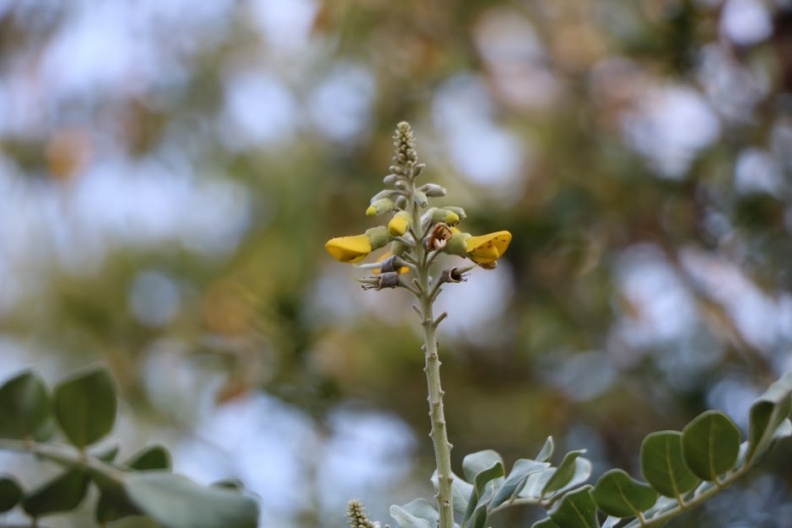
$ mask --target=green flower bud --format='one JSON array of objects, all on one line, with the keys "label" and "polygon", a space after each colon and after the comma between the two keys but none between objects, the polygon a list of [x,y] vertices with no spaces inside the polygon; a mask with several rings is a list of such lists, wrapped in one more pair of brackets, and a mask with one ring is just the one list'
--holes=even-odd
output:
[{"label": "green flower bud", "polygon": [[416,178],[421,175],[426,166],[424,163],[419,163],[414,166],[412,170],[412,178]]},{"label": "green flower bud", "polygon": [[407,199],[405,196],[401,195],[396,198],[395,205],[395,207],[401,210],[404,210],[407,206]]},{"label": "green flower bud", "polygon": [[369,207],[366,211],[366,216],[377,216],[392,211],[394,207],[394,203],[391,199],[387,198],[382,198],[371,203]]},{"label": "green flower bud", "polygon": [[459,216],[454,212],[444,208],[436,209],[431,218],[432,223],[436,223],[441,222],[446,224],[450,226],[456,225],[460,220]]},{"label": "green flower bud", "polygon": [[389,243],[390,239],[387,226],[376,226],[365,231],[365,233],[368,237],[373,251],[374,250],[383,247]]},{"label": "green flower bud", "polygon": [[459,216],[460,219],[464,219],[466,218],[466,214],[463,208],[455,206],[445,206],[445,210],[446,209],[455,213]]},{"label": "green flower bud", "polygon": [[418,190],[425,193],[429,197],[444,197],[447,193],[447,189],[439,185],[432,183],[428,183],[421,186]]},{"label": "green flower bud", "polygon": [[419,206],[423,208],[427,207],[428,203],[427,195],[424,193],[420,191],[416,191],[414,197],[415,201]]},{"label": "green flower bud", "polygon": [[395,192],[394,190],[390,189],[386,189],[379,192],[373,196],[370,200],[370,204],[372,204],[379,200],[387,198],[390,198]]}]

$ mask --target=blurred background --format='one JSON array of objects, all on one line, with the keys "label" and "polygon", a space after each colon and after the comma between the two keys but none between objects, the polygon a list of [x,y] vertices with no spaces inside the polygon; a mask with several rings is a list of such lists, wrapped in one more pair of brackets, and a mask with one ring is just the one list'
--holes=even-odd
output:
[{"label": "blurred background", "polygon": [[[488,447],[501,451],[507,463],[535,456],[548,434],[564,449],[588,448],[597,475],[614,466],[637,475],[641,438],[655,429],[679,429],[707,407],[723,410],[745,428],[749,403],[792,364],[792,2],[781,0],[406,0],[242,0],[185,1],[0,0],[0,379],[31,365],[52,383],[84,364],[106,363],[119,383],[124,403],[116,434],[126,455],[150,441],[172,447],[176,470],[204,483],[235,476],[261,498],[263,527],[345,526],[344,504],[359,497],[376,520],[389,521],[387,506],[431,494],[428,479],[434,467],[428,424],[421,340],[407,291],[363,292],[353,278],[363,273],[330,259],[322,247],[329,237],[356,234],[377,223],[363,213],[388,171],[393,130],[401,119],[412,122],[428,180],[450,188],[442,203],[466,208],[465,230],[477,234],[508,228],[515,238],[496,271],[475,270],[467,283],[447,287],[439,302],[450,314],[440,329],[446,409],[457,472],[464,454]],[[676,527],[792,527],[792,455],[787,441],[747,480],[701,509],[671,523]],[[34,484],[48,468],[23,457],[2,453],[0,468]],[[545,512],[523,507],[497,516],[497,527],[526,527]],[[48,526],[86,526],[91,508],[79,518],[54,518]]]}]

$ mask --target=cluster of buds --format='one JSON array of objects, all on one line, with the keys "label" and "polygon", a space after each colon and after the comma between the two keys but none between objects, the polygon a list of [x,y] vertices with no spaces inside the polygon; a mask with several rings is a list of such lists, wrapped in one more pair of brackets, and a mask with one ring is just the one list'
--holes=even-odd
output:
[{"label": "cluster of buds", "polygon": [[358,266],[370,270],[374,275],[360,280],[365,289],[394,288],[400,286],[412,289],[401,280],[400,275],[414,271],[419,267],[428,267],[439,254],[443,253],[469,258],[475,265],[462,269],[452,268],[443,272],[440,278],[441,282],[461,282],[465,272],[477,265],[485,269],[493,269],[511,241],[511,234],[505,230],[477,237],[461,231],[457,226],[466,216],[462,208],[453,206],[429,207],[429,199],[445,196],[447,192],[445,188],[434,183],[426,183],[419,186],[416,181],[426,166],[418,161],[414,137],[409,124],[403,122],[398,125],[394,138],[395,153],[389,174],[383,180],[386,188],[372,197],[366,212],[367,216],[390,216],[387,224],[368,229],[364,234],[333,238],[324,245],[331,256],[343,263],[359,263],[373,251],[390,245],[390,250],[376,262]]}]

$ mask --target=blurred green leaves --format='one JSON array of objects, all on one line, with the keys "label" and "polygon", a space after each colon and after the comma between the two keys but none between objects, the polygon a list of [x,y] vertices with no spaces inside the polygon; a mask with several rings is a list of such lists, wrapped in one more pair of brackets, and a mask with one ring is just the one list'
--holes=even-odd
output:
[{"label": "blurred green leaves", "polygon": [[[91,485],[95,484],[99,491],[95,519],[102,524],[131,516],[146,515],[166,528],[220,528],[228,526],[254,528],[258,522],[258,503],[242,490],[227,486],[201,486],[184,477],[170,473],[171,455],[163,445],[146,446],[120,465],[113,462],[119,449],[115,446],[90,454],[85,448],[105,438],[115,425],[117,404],[115,383],[106,369],[95,367],[77,373],[57,385],[51,406],[46,385],[32,372],[26,371],[0,385],[0,402],[2,422],[0,448],[32,453],[63,468],[62,472],[28,491],[23,489],[13,477],[0,477],[0,513],[19,507],[33,519],[53,514],[73,511],[83,502]],[[40,441],[53,433],[53,414],[61,432],[73,447]]]}]

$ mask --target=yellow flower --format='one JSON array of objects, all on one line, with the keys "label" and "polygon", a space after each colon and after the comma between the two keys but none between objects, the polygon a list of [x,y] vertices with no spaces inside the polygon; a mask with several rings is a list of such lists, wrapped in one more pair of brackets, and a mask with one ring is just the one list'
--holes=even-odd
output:
[{"label": "yellow flower", "polygon": [[362,234],[353,236],[337,237],[330,240],[325,244],[325,248],[332,257],[341,262],[348,263],[355,263],[360,261],[366,257],[372,250],[372,246],[368,234]]},{"label": "yellow flower", "polygon": [[505,253],[510,243],[512,236],[510,232],[506,231],[499,231],[497,232],[479,236],[472,236],[465,241],[467,256],[477,264],[486,266],[492,264]]}]

